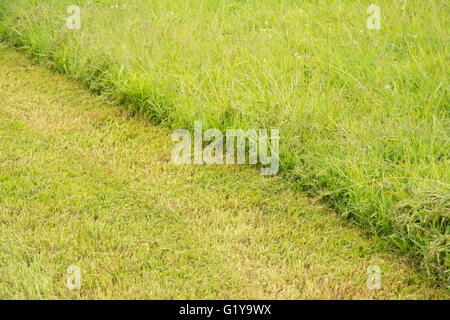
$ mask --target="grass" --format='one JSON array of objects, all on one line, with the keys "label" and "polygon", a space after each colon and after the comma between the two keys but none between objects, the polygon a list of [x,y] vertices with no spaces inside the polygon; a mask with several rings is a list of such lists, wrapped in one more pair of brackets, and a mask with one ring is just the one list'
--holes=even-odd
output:
[{"label": "grass", "polygon": [[[95,1],[51,0],[20,0],[12,1],[0,0],[0,35],[44,61],[50,61],[54,68],[78,79],[93,91],[107,94],[153,122],[162,123],[171,128],[192,127],[194,120],[202,120],[205,128],[244,128],[275,127],[280,129],[282,175],[296,188],[330,204],[342,215],[371,233],[387,239],[397,251],[413,256],[427,274],[437,276],[448,286],[450,265],[449,250],[450,227],[449,174],[448,59],[448,4],[445,0],[377,1],[382,11],[381,31],[366,29],[367,8],[372,1],[231,1],[209,0],[158,1],[102,0]],[[82,30],[72,32],[65,27],[67,6],[78,3],[82,10]]]},{"label": "grass", "polygon": [[[256,169],[234,166],[177,166],[170,161],[171,145],[169,129],[150,125],[140,117],[131,117],[120,108],[86,91],[77,84],[47,70],[6,46],[0,45],[0,210],[0,299],[104,299],[108,298],[147,299],[197,298],[204,299],[296,299],[300,298],[357,299],[406,299],[445,298],[447,293],[445,289],[423,279],[406,258],[387,253],[383,240],[367,237],[326,208],[315,205],[291,189],[290,185],[278,177],[266,178],[258,174]],[[66,286],[66,268],[74,264],[80,267],[82,274],[81,290],[70,291]],[[379,265],[381,272],[381,290],[368,290],[366,269],[371,265]]]}]

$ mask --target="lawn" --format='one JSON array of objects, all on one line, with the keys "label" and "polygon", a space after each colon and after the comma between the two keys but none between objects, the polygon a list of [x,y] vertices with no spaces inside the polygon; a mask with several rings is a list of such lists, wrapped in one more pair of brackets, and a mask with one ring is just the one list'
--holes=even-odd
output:
[{"label": "lawn", "polygon": [[[78,85],[35,64],[22,54],[0,44],[0,211],[0,298],[5,299],[182,299],[275,299],[324,298],[328,299],[443,298],[447,293],[414,269],[408,259],[388,253],[384,242],[375,237],[370,239],[326,208],[311,204],[309,199],[291,190],[290,185],[278,177],[265,178],[255,169],[236,166],[177,166],[170,162],[171,144],[169,130],[150,125],[140,117],[131,117],[117,106],[87,92]],[[68,290],[66,269],[71,265],[79,266],[81,273],[81,290]],[[376,265],[381,269],[380,290],[369,290],[367,268]]]},{"label": "lawn", "polygon": [[[192,128],[195,120],[202,120],[205,128],[280,128],[281,177],[292,188],[334,208],[338,213],[367,231],[388,241],[395,250],[414,258],[423,272],[448,284],[450,263],[449,252],[450,183],[448,92],[448,34],[449,8],[445,0],[377,1],[381,9],[381,30],[368,30],[366,26],[370,1],[245,1],[231,0],[131,1],[101,0],[95,1],[53,0],[0,0],[0,33],[3,39],[13,42],[42,61],[80,81],[94,92],[100,92],[154,123],[160,123],[171,129]],[[81,30],[67,30],[67,8],[74,3],[81,8]]]}]

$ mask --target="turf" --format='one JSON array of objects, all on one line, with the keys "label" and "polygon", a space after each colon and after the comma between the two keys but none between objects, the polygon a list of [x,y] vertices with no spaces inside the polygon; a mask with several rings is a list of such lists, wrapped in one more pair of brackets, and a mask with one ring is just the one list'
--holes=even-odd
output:
[{"label": "turf", "polygon": [[[122,108],[86,91],[77,84],[47,70],[11,48],[0,46],[0,299],[93,299],[120,298],[135,299],[226,298],[231,299],[292,298],[374,299],[445,298],[447,293],[415,270],[406,258],[388,252],[384,242],[375,237],[369,238],[332,212],[293,191],[288,183],[279,177],[264,178],[254,169],[236,166],[176,166],[170,160],[171,146],[170,131],[162,127],[149,125],[143,117],[131,117]],[[82,275],[81,289],[72,291],[66,287],[68,265],[79,265]],[[366,285],[367,267],[377,265],[381,270],[381,289],[369,290]]]},{"label": "turf", "polygon": [[[376,1],[381,8],[381,30],[366,29],[367,9],[372,1],[330,1],[184,0],[180,1],[54,0],[0,0],[0,35],[44,61],[49,61],[55,69],[77,78],[93,91],[105,93],[151,121],[174,128],[191,128],[195,120],[202,120],[205,128],[249,128],[272,127],[280,129],[282,175],[293,187],[331,205],[342,215],[371,233],[384,237],[400,252],[413,256],[427,274],[437,276],[448,286],[450,265],[449,250],[450,183],[448,93],[448,35],[449,7],[445,0]],[[66,29],[67,7],[75,3],[82,8],[81,30]]]}]

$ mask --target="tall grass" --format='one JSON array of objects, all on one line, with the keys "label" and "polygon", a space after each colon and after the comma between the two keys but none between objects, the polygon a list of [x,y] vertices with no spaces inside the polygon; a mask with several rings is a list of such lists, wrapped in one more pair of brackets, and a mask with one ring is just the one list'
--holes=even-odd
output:
[{"label": "tall grass", "polygon": [[[450,226],[448,68],[449,62],[448,37],[449,6],[445,0],[377,1],[382,11],[381,30],[366,29],[367,9],[371,1],[332,1],[182,0],[176,1],[88,0],[0,0],[0,34],[44,61],[50,61],[55,68],[78,79],[91,89],[107,94],[128,106],[131,111],[144,114],[149,120],[176,128],[193,126],[194,120],[203,120],[204,127],[227,128],[277,127],[281,130],[280,150],[283,175],[297,188],[329,202],[344,216],[374,233],[388,239],[398,251],[412,255],[429,274],[436,275],[448,283],[450,264],[449,252]],[[82,30],[72,32],[65,27],[66,8],[74,3],[82,8]]]}]

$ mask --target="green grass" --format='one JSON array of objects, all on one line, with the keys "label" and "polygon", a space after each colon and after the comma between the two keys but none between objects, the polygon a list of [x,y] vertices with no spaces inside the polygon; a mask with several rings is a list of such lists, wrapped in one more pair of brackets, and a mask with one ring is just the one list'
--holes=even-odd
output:
[{"label": "green grass", "polygon": [[[194,120],[202,120],[205,128],[243,128],[278,127],[281,133],[282,174],[294,187],[330,204],[342,215],[362,226],[369,232],[387,238],[398,251],[414,256],[426,273],[438,276],[448,285],[450,265],[449,250],[450,226],[449,154],[448,35],[449,7],[445,0],[377,1],[382,11],[381,30],[366,30],[366,9],[372,1],[256,1],[220,0],[142,1],[0,0],[0,34],[44,61],[50,61],[54,68],[80,80],[92,90],[105,93],[150,120],[173,128],[192,127]],[[65,29],[66,7],[77,3],[82,9],[82,28],[79,32]]]},{"label": "green grass", "polygon": [[[28,58],[0,44],[0,209],[0,298],[6,299],[103,299],[107,298],[148,299],[176,298],[275,299],[322,298],[333,299],[446,298],[447,290],[423,279],[406,258],[387,253],[383,242],[376,238],[370,239],[326,208],[310,204],[308,199],[291,190],[290,185],[278,177],[266,178],[257,174],[258,170],[239,166],[176,166],[170,160],[171,147],[170,130],[150,125],[140,117],[131,117],[119,108],[87,92],[78,85],[31,62]],[[66,289],[66,268],[74,264],[81,268],[82,284],[80,292]],[[382,270],[380,290],[367,290],[367,267],[377,264]]]},{"label": "green grass", "polygon": [[[88,93],[77,85],[32,63],[29,59],[6,47],[0,47],[0,87],[1,104],[0,115],[0,268],[0,298],[82,298],[144,298],[148,299],[167,298],[355,298],[445,298],[446,291],[423,279],[423,275],[414,270],[407,259],[387,253],[383,242],[376,238],[370,239],[325,208],[310,204],[308,199],[297,194],[280,178],[263,178],[255,169],[233,166],[177,166],[170,162],[171,144],[169,130],[149,125],[139,117],[130,118],[126,112]],[[81,291],[71,291],[66,288],[66,268],[71,264],[79,265],[82,273]],[[371,265],[377,265],[382,269],[380,290],[367,290],[367,267]]]}]

